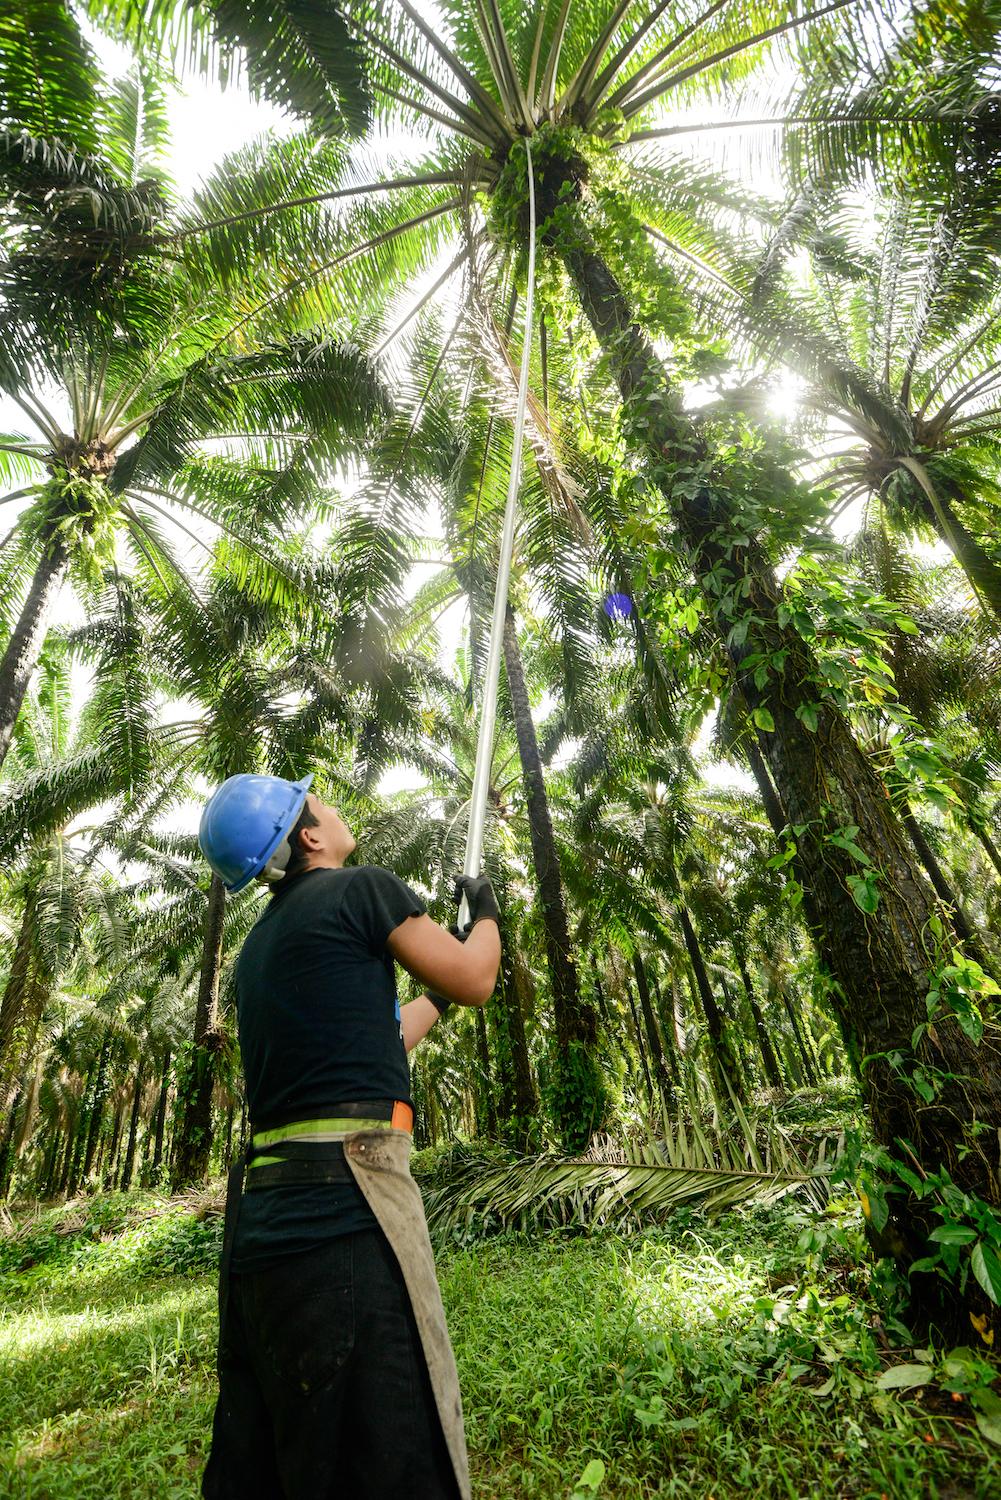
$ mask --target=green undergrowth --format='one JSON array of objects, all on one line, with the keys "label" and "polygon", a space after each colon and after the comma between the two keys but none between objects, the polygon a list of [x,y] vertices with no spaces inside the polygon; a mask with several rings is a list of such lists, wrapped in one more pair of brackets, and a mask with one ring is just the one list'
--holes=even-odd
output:
[{"label": "green undergrowth", "polygon": [[[1001,1493],[1001,1431],[991,1432],[998,1370],[970,1350],[940,1352],[889,1345],[873,1295],[857,1220],[845,1211],[817,1217],[782,1205],[708,1221],[684,1209],[657,1232],[503,1237],[445,1249],[440,1257],[442,1287],[460,1369],[476,1498],[645,1500],[652,1496],[707,1497],[987,1497]],[[214,1401],[215,1268],[220,1232],[218,1190],[191,1199],[111,1195],[15,1218],[0,1241],[0,1495],[26,1500],[195,1500]]]}]

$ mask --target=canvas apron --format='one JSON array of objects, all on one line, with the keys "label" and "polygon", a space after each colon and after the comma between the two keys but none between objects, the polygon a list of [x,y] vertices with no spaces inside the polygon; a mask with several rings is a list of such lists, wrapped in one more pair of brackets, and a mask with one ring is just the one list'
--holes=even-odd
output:
[{"label": "canvas apron", "polygon": [[[343,1135],[344,1160],[384,1234],[400,1266],[415,1317],[436,1406],[462,1500],[472,1500],[458,1375],[447,1328],[421,1194],[408,1169],[412,1142],[409,1132],[398,1129],[372,1129],[350,1132]],[[229,1174],[219,1292],[220,1338],[221,1342],[228,1298],[230,1264],[247,1160],[241,1157]]]}]

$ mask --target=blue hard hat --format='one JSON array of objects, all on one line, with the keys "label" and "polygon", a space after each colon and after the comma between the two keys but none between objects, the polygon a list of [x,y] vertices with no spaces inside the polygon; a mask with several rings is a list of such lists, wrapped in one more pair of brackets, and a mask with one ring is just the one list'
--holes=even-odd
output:
[{"label": "blue hard hat", "polygon": [[230,893],[236,893],[268,868],[269,862],[278,853],[273,874],[279,879],[289,856],[278,849],[300,816],[312,778],[311,774],[295,782],[271,775],[239,774],[230,777],[215,791],[203,810],[198,835],[199,844],[206,859]]}]

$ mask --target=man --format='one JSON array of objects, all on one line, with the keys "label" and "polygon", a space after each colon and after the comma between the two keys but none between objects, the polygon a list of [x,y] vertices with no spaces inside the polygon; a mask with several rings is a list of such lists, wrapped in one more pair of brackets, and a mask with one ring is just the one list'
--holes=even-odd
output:
[{"label": "man", "polygon": [[[356,841],[338,813],[309,791],[310,777],[294,783],[275,777],[237,775],[221,785],[204,809],[198,840],[210,864],[231,892],[257,878],[271,885],[273,896],[245,941],[236,965],[238,1025],[252,1135],[248,1158],[231,1172],[220,1286],[219,1395],[202,1495],[214,1500],[468,1500],[469,1486],[460,1397],[420,1196],[408,1170],[412,1113],[406,1057],[451,1004],[482,1006],[493,992],[500,956],[497,906],[486,878],[461,878],[471,921],[460,939],[431,920],[420,898],[392,873],[376,867],[344,867]],[[395,994],[394,959],[428,988],[428,993],[400,1008]]]}]

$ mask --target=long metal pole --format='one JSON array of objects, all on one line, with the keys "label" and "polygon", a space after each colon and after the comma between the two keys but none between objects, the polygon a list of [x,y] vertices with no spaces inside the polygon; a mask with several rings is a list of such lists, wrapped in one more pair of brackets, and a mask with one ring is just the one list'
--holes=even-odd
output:
[{"label": "long metal pole", "polygon": [[[523,344],[516,411],[514,421],[511,464],[501,540],[482,704],[463,873],[474,875],[480,874],[488,792],[492,760],[501,655],[509,589],[521,472],[521,460],[527,400],[533,321],[536,237],[536,210],[533,167],[530,140],[526,137],[530,230]],[[464,899],[459,914],[460,927],[468,918],[468,910]]]}]

